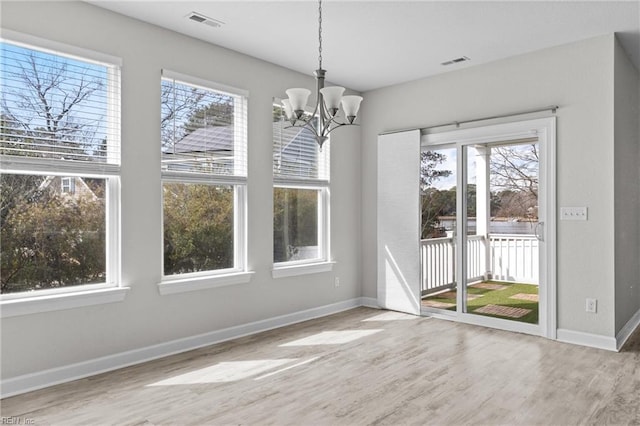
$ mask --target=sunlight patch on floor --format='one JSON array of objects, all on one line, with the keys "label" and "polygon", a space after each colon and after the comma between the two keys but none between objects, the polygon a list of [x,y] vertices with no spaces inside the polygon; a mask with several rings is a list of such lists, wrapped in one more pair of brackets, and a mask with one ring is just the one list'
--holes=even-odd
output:
[{"label": "sunlight patch on floor", "polygon": [[260,380],[273,376],[291,369],[305,365],[310,363],[320,358],[321,357],[314,357],[300,362],[269,373],[263,375],[255,378],[254,380]]},{"label": "sunlight patch on floor", "polygon": [[324,345],[331,345],[348,343],[355,340],[377,333],[384,330],[378,329],[372,329],[370,330],[356,330],[334,331],[325,331],[317,334],[280,345],[282,347],[301,346]]},{"label": "sunlight patch on floor", "polygon": [[222,362],[215,365],[180,375],[148,385],[146,386],[158,386],[181,385],[231,382],[257,375],[292,362],[299,361],[295,358],[293,359],[275,359],[257,360],[226,362]]}]

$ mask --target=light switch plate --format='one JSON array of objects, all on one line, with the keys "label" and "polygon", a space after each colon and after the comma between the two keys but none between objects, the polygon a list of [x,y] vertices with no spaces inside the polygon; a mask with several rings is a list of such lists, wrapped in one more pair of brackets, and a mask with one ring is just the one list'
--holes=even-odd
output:
[{"label": "light switch plate", "polygon": [[582,220],[587,221],[587,207],[561,207],[560,218],[562,220]]}]

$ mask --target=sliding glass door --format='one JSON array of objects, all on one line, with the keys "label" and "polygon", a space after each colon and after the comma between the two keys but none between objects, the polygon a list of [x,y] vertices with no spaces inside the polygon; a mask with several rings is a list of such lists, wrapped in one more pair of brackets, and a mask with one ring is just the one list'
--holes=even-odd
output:
[{"label": "sliding glass door", "polygon": [[420,200],[420,216],[421,306],[423,314],[453,317],[463,321],[537,334],[548,334],[548,304],[547,273],[547,257],[549,246],[544,234],[552,236],[545,227],[547,210],[545,168],[544,146],[548,139],[532,131],[511,133],[509,138],[500,136],[500,129],[496,129],[496,134],[474,137],[474,128],[442,136],[423,137],[421,153]]},{"label": "sliding glass door", "polygon": [[539,166],[539,145],[536,137],[523,140],[464,146],[466,166],[466,183],[464,187],[465,215],[464,219],[466,238],[462,241],[466,246],[463,251],[467,258],[465,263],[467,268],[464,281],[465,298],[462,312],[489,317],[538,325],[539,251],[536,233],[540,227],[538,214]]}]

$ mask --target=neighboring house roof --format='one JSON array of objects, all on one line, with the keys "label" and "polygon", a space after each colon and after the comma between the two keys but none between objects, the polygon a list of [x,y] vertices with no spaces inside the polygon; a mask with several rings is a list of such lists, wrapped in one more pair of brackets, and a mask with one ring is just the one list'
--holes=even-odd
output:
[{"label": "neighboring house roof", "polygon": [[172,146],[168,146],[163,153],[163,164],[172,170],[192,172],[193,171],[202,171],[226,174],[232,174],[234,161],[234,126],[208,126],[197,129],[186,135]]},{"label": "neighboring house roof", "polygon": [[[315,139],[311,133],[299,127],[289,127],[287,122],[273,122],[273,135],[281,134],[282,148],[274,154],[275,163],[281,167],[295,167],[301,175],[313,175],[316,169],[317,155],[317,145]],[[200,128],[188,134],[178,141],[163,154],[167,156],[176,155],[176,156],[200,153],[220,153],[227,156],[233,153],[234,145],[234,126],[209,126]]]},{"label": "neighboring house roof", "polygon": [[275,166],[279,165],[282,169],[294,167],[297,169],[299,174],[313,176],[317,171],[317,163],[318,149],[316,141],[311,132],[299,127],[288,127],[288,122],[274,122],[273,125],[274,134],[281,134],[282,145],[280,152],[276,152],[274,156]]},{"label": "neighboring house roof", "polygon": [[233,151],[234,139],[234,130],[233,126],[208,126],[199,128],[183,137],[171,148],[165,154],[175,154],[199,152]]},{"label": "neighboring house roof", "polygon": [[[183,153],[217,151],[233,151],[234,139],[234,128],[231,126],[209,126],[199,128],[185,136],[176,143],[173,148],[168,150],[167,154],[176,153],[174,154]],[[287,127],[287,123],[279,122],[273,122],[273,133],[282,132],[282,140],[286,143],[282,153],[292,153],[293,149],[298,150],[300,146],[307,148],[315,148],[316,141],[311,134],[298,127]]]}]

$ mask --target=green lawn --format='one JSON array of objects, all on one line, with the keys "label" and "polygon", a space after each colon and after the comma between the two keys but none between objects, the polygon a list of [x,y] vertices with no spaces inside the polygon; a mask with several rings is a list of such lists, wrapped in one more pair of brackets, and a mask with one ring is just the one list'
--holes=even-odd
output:
[{"label": "green lawn", "polygon": [[[493,317],[512,320],[534,324],[538,324],[538,302],[526,300],[512,299],[510,297],[517,294],[538,294],[538,286],[529,284],[510,283],[495,281],[485,281],[483,283],[476,283],[468,288],[468,295],[480,295],[480,297],[474,298],[467,301],[468,312]],[[474,311],[489,304],[508,307],[529,309],[532,311],[519,318],[515,318],[478,312]],[[435,301],[445,303],[455,303],[455,290],[448,291],[445,298],[442,294],[427,297],[422,300],[429,301]],[[474,287],[478,284],[484,283],[505,286],[505,288],[500,290],[494,290]],[[456,305],[445,309],[455,311]]]}]

